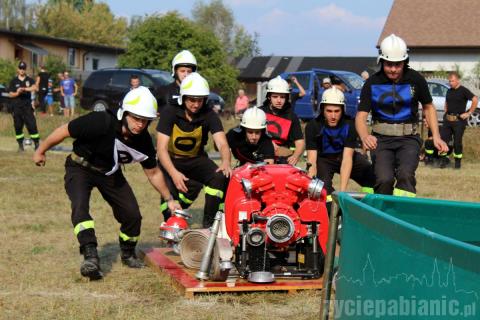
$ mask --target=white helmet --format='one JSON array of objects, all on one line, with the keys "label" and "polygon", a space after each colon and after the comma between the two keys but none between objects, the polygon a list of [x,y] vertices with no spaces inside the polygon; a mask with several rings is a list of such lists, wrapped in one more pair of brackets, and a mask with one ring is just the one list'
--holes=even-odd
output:
[{"label": "white helmet", "polygon": [[328,104],[345,106],[345,98],[344,94],[341,90],[334,86],[324,91],[322,97],[321,104]]},{"label": "white helmet", "polygon": [[178,97],[178,101],[179,105],[182,105],[182,100],[183,96],[205,97],[209,97],[208,96],[210,92],[208,83],[205,78],[203,78],[199,73],[193,72],[186,77],[181,83],[180,88],[180,96]]},{"label": "white helmet", "polygon": [[277,76],[269,81],[267,84],[267,93],[282,93],[289,94],[290,90],[289,85],[286,80],[285,80],[279,76]]},{"label": "white helmet", "polygon": [[157,115],[157,101],[148,88],[141,86],[140,87],[133,89],[127,93],[123,100],[121,108],[117,112],[117,116],[118,120],[122,120],[124,112],[128,112],[136,116],[150,120],[156,119]]},{"label": "white helmet", "polygon": [[266,115],[264,111],[257,107],[251,107],[253,108],[248,108],[243,114],[242,118],[241,123],[240,125],[245,128],[252,129],[262,129],[266,128],[267,124],[266,123]]},{"label": "white helmet", "polygon": [[191,67],[193,72],[195,72],[197,68],[197,61],[195,57],[191,52],[187,50],[184,50],[180,52],[173,58],[172,63],[172,76],[175,76],[175,70],[177,66],[187,66]]},{"label": "white helmet", "polygon": [[392,34],[387,37],[383,39],[380,45],[380,53],[377,59],[377,63],[379,63],[381,59],[388,61],[395,62],[403,61],[408,59],[407,46],[404,40],[394,34]]}]

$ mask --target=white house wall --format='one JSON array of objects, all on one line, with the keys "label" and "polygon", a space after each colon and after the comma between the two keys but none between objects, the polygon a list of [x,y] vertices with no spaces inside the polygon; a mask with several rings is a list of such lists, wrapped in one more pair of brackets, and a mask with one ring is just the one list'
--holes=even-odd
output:
[{"label": "white house wall", "polygon": [[116,67],[117,65],[117,55],[115,54],[110,54],[100,53],[90,52],[85,55],[85,71],[90,72],[94,71],[93,68],[93,59],[98,59],[99,63],[98,64],[98,69]]},{"label": "white house wall", "polygon": [[460,71],[464,73],[464,76],[473,76],[472,70],[480,60],[480,49],[462,50],[450,50],[446,51],[442,50],[436,52],[432,51],[424,51],[416,49],[412,49],[409,54],[410,56],[410,66],[416,70],[421,71],[438,71],[442,70],[447,71],[452,71],[456,70],[456,65],[460,66]]}]

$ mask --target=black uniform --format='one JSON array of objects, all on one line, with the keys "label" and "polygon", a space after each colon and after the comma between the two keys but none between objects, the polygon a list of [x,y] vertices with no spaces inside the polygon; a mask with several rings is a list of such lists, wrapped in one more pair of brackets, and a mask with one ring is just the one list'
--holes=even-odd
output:
[{"label": "black uniform", "polygon": [[170,105],[175,106],[179,106],[178,102],[178,98],[180,95],[180,87],[175,81],[167,85],[163,86],[162,86],[157,90],[156,96],[158,104],[159,112],[161,112],[166,106]]},{"label": "black uniform", "polygon": [[[362,89],[358,111],[372,112],[372,122],[392,124],[406,128],[411,128],[410,132],[404,132],[403,136],[385,135],[373,131],[373,135],[377,137],[377,148],[371,152],[376,178],[375,193],[408,196],[416,196],[416,185],[415,172],[418,166],[420,149],[423,142],[416,131],[418,119],[418,104],[422,102],[422,106],[433,102],[425,79],[415,70],[406,67],[401,79],[396,83],[389,80],[382,69],[367,80]],[[410,124],[403,127],[402,124]],[[396,184],[394,189],[395,179]]]},{"label": "black uniform", "polygon": [[214,161],[210,160],[204,150],[204,147],[208,140],[208,133],[214,134],[223,130],[222,124],[218,116],[215,112],[204,105],[198,113],[194,115],[191,122],[186,118],[184,106],[170,106],[165,107],[161,114],[157,127],[157,131],[170,137],[168,149],[172,162],[176,169],[190,179],[185,183],[189,191],[186,195],[179,194],[170,178],[166,177],[168,187],[171,193],[177,199],[181,200],[183,195],[182,207],[185,202],[195,198],[198,193],[197,187],[201,184],[204,188],[205,194],[205,205],[203,221],[203,226],[207,227],[211,225],[217,211],[223,208],[223,200],[226,187],[226,179],[222,172],[215,172],[218,168]]},{"label": "black uniform", "polygon": [[[157,100],[158,104],[158,108],[159,112],[168,106],[175,106],[180,108],[180,105],[178,103],[178,98],[180,95],[180,87],[175,81],[167,85],[160,87],[156,95]],[[189,208],[196,198],[203,187],[202,183],[198,183],[191,181],[193,182],[189,182],[188,192],[185,194],[181,192],[176,192],[175,194],[179,202],[183,209]],[[166,201],[162,198],[160,198],[160,209],[164,217],[164,221],[167,221],[171,214]],[[170,190],[174,190],[175,188],[172,183],[171,180],[166,178]],[[168,173],[162,169],[162,170],[167,178]],[[161,169],[161,165],[159,164],[159,165]]]},{"label": "black uniform", "polygon": [[[303,134],[301,128],[300,121],[292,109],[290,102],[286,101],[284,107],[280,110],[271,107],[268,98],[261,108],[266,114],[267,120],[267,134],[272,137],[273,142],[279,146],[289,148],[294,151],[295,147],[295,141],[303,139]],[[285,163],[286,159],[279,158],[275,160],[278,163]]]},{"label": "black uniform", "polygon": [[40,79],[39,84],[38,90],[39,108],[40,112],[45,113],[46,111],[46,105],[45,98],[48,92],[48,82],[50,75],[48,72],[40,72],[38,75]]},{"label": "black uniform", "polygon": [[[17,97],[12,99],[12,113],[14,122],[15,134],[19,146],[23,149],[23,142],[24,138],[23,127],[25,125],[30,135],[30,138],[35,142],[35,146],[38,146],[40,136],[39,135],[32,105],[31,94],[30,92],[25,91]],[[9,87],[9,93],[15,93],[18,88],[28,88],[34,85],[34,80],[27,76],[21,81],[17,75],[16,77],[11,80]]]},{"label": "black uniform", "polygon": [[71,201],[73,228],[80,244],[81,252],[86,245],[90,244],[97,245],[93,219],[89,212],[89,202],[92,189],[96,187],[104,198],[112,208],[114,216],[121,225],[119,236],[120,248],[127,250],[135,248],[140,232],[142,219],[137,200],[123,174],[120,165],[135,162],[140,162],[143,168],[151,169],[156,167],[156,155],[152,140],[147,130],[126,140],[121,133],[122,125],[111,112],[92,112],[71,121],[68,125],[69,134],[74,138],[72,155],[67,157],[66,162],[65,189]]},{"label": "black uniform", "polygon": [[[336,127],[331,127],[325,124],[325,118],[321,116],[310,121],[305,128],[306,144],[306,150],[317,150],[317,177],[324,182],[327,193],[327,203],[331,203],[332,200],[331,195],[334,190],[332,182],[335,173],[339,174],[343,157],[344,148],[350,148],[355,149],[358,145],[358,138],[354,124],[351,120],[342,118]],[[375,178],[372,166],[365,156],[354,150],[351,178],[362,187],[362,192],[373,193],[373,187],[375,182]]]},{"label": "black uniform", "polygon": [[240,166],[246,163],[255,163],[264,161],[266,159],[274,159],[274,149],[271,138],[267,136],[265,130],[262,131],[262,134],[257,144],[255,145],[249,143],[246,139],[246,133],[244,128],[240,127],[236,127],[229,130],[227,134],[227,140],[232,153],[239,163]]},{"label": "black uniform", "polygon": [[463,135],[467,124],[467,120],[462,120],[459,116],[466,111],[466,105],[468,101],[473,99],[474,95],[471,91],[463,86],[460,86],[456,89],[450,88],[447,92],[446,97],[447,111],[446,115],[457,118],[454,120],[450,120],[445,116],[443,124],[444,128],[442,138],[445,141],[449,141],[453,137],[454,142],[453,149],[453,156],[458,163],[463,156]]}]

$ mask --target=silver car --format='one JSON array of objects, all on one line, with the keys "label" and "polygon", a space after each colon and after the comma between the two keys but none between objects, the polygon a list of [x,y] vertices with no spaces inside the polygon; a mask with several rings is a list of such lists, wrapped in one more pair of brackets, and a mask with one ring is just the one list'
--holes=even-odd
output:
[{"label": "silver car", "polygon": [[[431,94],[433,99],[433,103],[436,109],[438,121],[441,123],[443,120],[445,109],[446,94],[450,86],[447,80],[439,79],[428,79],[427,81],[429,90]],[[480,110],[478,107],[472,114],[468,120],[468,125],[473,127],[480,126]],[[471,105],[471,101],[468,101],[467,106],[467,110]]]}]

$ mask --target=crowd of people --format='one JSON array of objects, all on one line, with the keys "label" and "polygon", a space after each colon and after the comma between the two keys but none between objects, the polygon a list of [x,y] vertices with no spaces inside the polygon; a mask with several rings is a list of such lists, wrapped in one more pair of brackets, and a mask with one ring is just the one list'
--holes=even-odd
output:
[{"label": "crowd of people", "polygon": [[[66,159],[65,188],[72,204],[72,226],[84,258],[80,268],[81,274],[93,280],[103,278],[98,255],[94,221],[89,212],[90,191],[96,186],[111,207],[114,216],[120,224],[119,241],[122,262],[129,267],[140,268],[143,264],[134,253],[141,231],[141,214],[134,195],[122,172],[122,164],[139,162],[150,182],[161,196],[160,207],[166,220],[174,210],[189,208],[203,188],[205,195],[203,227],[211,227],[216,212],[223,209],[227,183],[232,173],[231,154],[237,161],[237,165],[259,162],[298,165],[306,149],[306,170],[311,177],[315,176],[324,181],[330,205],[333,188],[333,175],[340,174],[340,191],[347,191],[349,179],[356,181],[364,192],[404,196],[416,196],[415,172],[418,166],[422,142],[417,125],[419,102],[431,132],[431,145],[441,154],[448,152],[448,146],[441,137],[433,104],[425,79],[408,65],[407,46],[401,38],[391,34],[381,42],[379,58],[380,70],[367,78],[362,90],[357,116],[353,120],[345,114],[345,95],[339,87],[325,81],[326,88],[321,99],[319,116],[308,123],[303,134],[301,124],[292,107],[291,84],[300,85],[294,78],[290,83],[278,76],[268,81],[266,98],[260,106],[249,107],[243,91],[239,93],[236,108],[241,118],[240,125],[225,133],[220,116],[205,104],[210,91],[208,81],[197,72],[197,62],[193,54],[186,50],[177,53],[172,62],[172,74],[175,81],[164,88],[157,100],[148,89],[131,79],[132,84],[118,111],[93,112],[77,118],[58,128],[39,145],[32,159],[39,166],[45,165],[47,150],[69,137],[74,138],[73,151]],[[210,159],[205,150],[210,135],[220,155],[218,164]],[[451,99],[447,99],[449,113],[464,119],[464,113]],[[156,147],[147,130],[148,125],[158,117]],[[368,113],[372,118],[372,131],[367,126]],[[461,154],[461,145],[454,148],[454,155]],[[469,93],[461,92],[462,97],[474,99]],[[68,95],[77,91],[73,89],[61,91]],[[32,124],[30,134],[39,134]],[[365,151],[369,151],[372,160],[367,158]],[[453,134],[460,132],[452,125]],[[25,89],[18,89],[19,98]],[[33,81],[26,78],[21,81]]]}]

